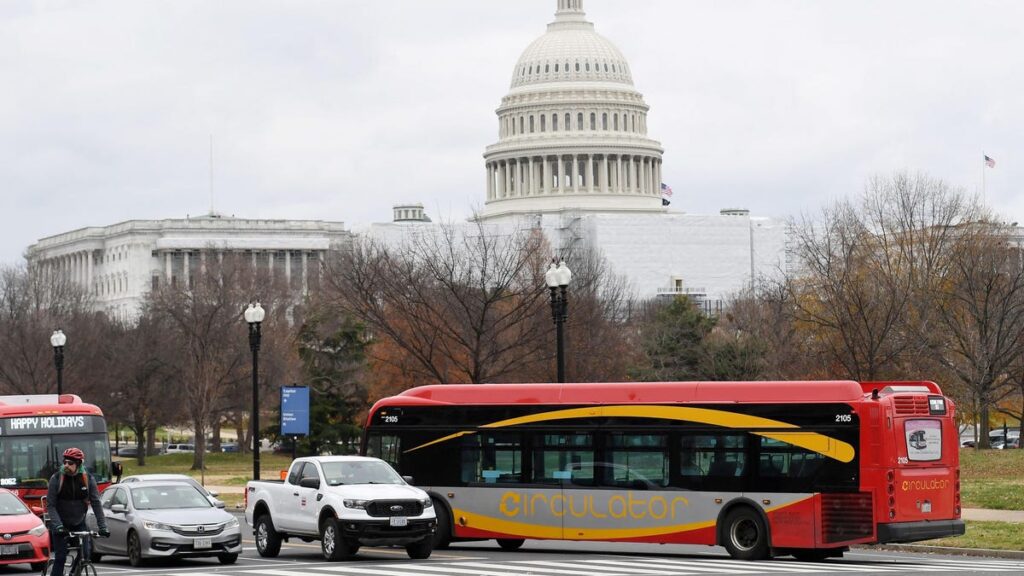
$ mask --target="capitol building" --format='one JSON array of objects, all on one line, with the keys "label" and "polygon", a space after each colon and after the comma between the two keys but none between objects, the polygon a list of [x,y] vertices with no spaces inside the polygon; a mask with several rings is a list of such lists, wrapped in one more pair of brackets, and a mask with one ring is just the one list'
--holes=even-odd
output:
[{"label": "capitol building", "polygon": [[[774,218],[752,216],[742,208],[724,208],[719,214],[697,215],[671,211],[671,190],[663,186],[663,147],[650,134],[657,134],[657,122],[634,83],[629,64],[615,45],[599,34],[584,12],[582,0],[557,0],[556,12],[545,33],[528,45],[511,70],[511,84],[497,109],[497,141],[484,149],[483,210],[475,216],[491,230],[542,229],[559,254],[587,248],[601,252],[615,274],[625,277],[634,295],[642,299],[688,293],[710,313],[756,278],[786,272],[786,223]],[[247,252],[255,263],[302,282],[328,251],[342,248],[354,236],[341,222],[237,219],[211,216],[199,218],[139,221],[81,229],[41,239],[27,250],[29,266],[46,266],[65,271],[94,293],[100,308],[126,320],[135,316],[147,291],[161,282],[178,282],[197,270],[196,262],[225,250]],[[418,202],[394,207],[393,222],[373,224],[364,233],[397,242],[413,230],[432,225]],[[677,189],[676,196],[701,192]]]}]

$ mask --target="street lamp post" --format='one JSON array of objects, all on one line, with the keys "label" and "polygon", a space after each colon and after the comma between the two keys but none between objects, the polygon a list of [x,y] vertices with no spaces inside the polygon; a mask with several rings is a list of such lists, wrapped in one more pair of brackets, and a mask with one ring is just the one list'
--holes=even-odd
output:
[{"label": "street lamp post", "polygon": [[564,335],[563,325],[568,315],[568,304],[567,289],[571,279],[571,272],[563,260],[557,266],[553,261],[545,274],[545,282],[550,291],[552,312],[552,317],[556,327],[557,375],[557,380],[560,384],[565,382]]},{"label": "street lamp post", "polygon": [[67,339],[65,334],[59,328],[52,333],[50,340],[54,350],[54,360],[57,376],[57,392],[58,396],[62,394],[63,390],[62,376],[64,361],[64,346]]},{"label": "street lamp post", "polygon": [[249,341],[252,354],[252,411],[251,415],[253,446],[253,480],[260,480],[260,454],[259,421],[258,367],[258,360],[261,336],[261,324],[265,316],[265,311],[258,301],[250,304],[244,313],[244,318],[249,327]]}]

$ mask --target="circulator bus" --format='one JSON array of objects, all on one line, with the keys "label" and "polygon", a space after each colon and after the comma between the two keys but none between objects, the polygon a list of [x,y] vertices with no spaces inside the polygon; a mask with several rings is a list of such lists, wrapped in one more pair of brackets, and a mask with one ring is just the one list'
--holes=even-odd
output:
[{"label": "circulator bus", "polygon": [[30,505],[40,505],[37,501],[46,495],[49,478],[61,463],[64,450],[70,447],[80,448],[86,455],[85,466],[102,491],[111,481],[112,467],[106,423],[99,407],[84,402],[76,394],[53,395],[0,396],[0,487],[11,489]]},{"label": "circulator bus", "polygon": [[841,555],[853,544],[914,541],[963,534],[954,405],[933,382],[729,382],[443,385],[419,387],[376,402],[368,415],[362,453],[383,458],[430,493],[439,519],[435,545],[442,548],[452,541],[494,539],[505,549],[516,549],[527,539],[545,539],[722,545],[735,558],[758,559],[789,554],[806,561]]}]

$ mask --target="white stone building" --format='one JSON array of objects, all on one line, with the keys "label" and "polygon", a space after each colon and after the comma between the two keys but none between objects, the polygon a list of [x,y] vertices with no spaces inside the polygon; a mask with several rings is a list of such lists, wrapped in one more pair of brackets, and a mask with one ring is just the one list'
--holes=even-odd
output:
[{"label": "white stone building", "polygon": [[286,220],[256,220],[222,217],[214,214],[200,217],[158,220],[133,220],[103,227],[89,227],[44,238],[28,248],[26,256],[30,267],[46,267],[63,271],[94,295],[99,309],[122,321],[130,321],[136,317],[144,297],[152,288],[165,283],[191,285],[191,279],[204,271],[206,259],[221,258],[226,252],[240,253],[251,259],[254,269],[269,270],[271,274],[304,293],[308,286],[310,274],[317,274],[328,251],[344,245],[352,238],[341,222]]},{"label": "white stone building", "polygon": [[648,107],[634,86],[628,62],[611,42],[598,34],[583,12],[582,0],[557,0],[555,19],[545,33],[528,46],[514,65],[510,89],[498,109],[498,142],[485,149],[486,199],[480,218],[489,224],[541,227],[561,253],[585,246],[601,249],[616,273],[626,276],[639,298],[691,293],[710,310],[757,277],[786,271],[786,224],[778,219],[751,216],[745,209],[725,209],[716,215],[693,215],[669,211],[662,199],[662,147],[648,136]]}]

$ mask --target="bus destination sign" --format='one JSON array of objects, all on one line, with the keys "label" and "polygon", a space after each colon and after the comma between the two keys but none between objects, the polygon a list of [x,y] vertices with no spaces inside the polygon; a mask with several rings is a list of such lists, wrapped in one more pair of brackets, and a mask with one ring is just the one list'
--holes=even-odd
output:
[{"label": "bus destination sign", "polygon": [[54,433],[95,432],[101,432],[105,430],[102,418],[91,415],[40,415],[36,416],[21,416],[0,419],[0,436],[12,436],[33,435]]}]

